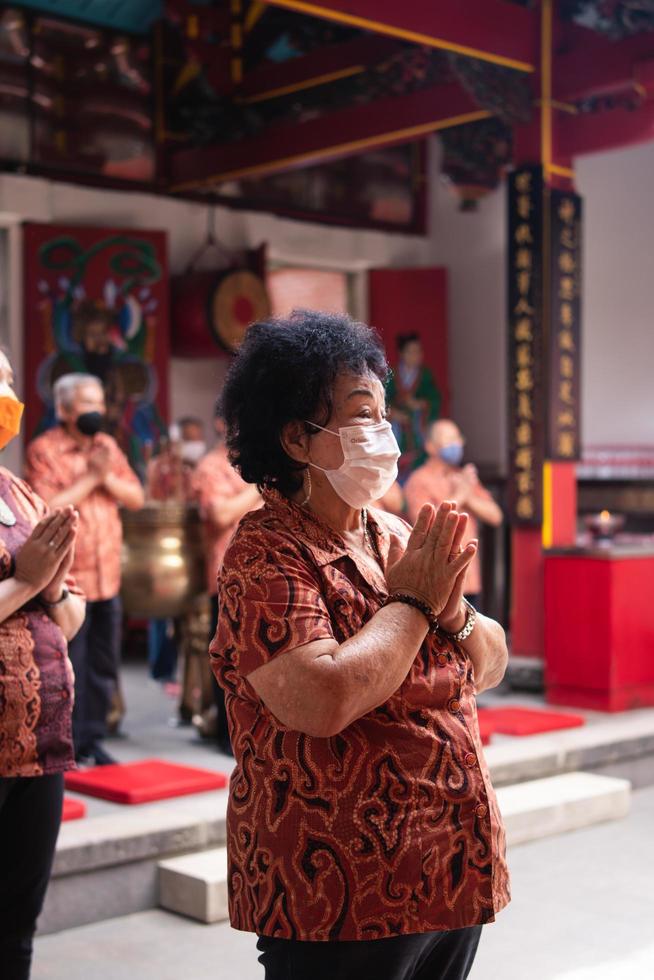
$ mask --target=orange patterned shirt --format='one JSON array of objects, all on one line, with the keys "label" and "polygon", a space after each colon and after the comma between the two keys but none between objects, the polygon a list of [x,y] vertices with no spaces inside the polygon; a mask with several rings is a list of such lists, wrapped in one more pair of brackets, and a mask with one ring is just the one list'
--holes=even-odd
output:
[{"label": "orange patterned shirt", "polygon": [[[0,777],[33,777],[75,768],[71,724],[73,700],[73,673],[67,650],[67,642],[60,628],[46,613],[38,601],[33,600],[0,622]],[[13,575],[13,560],[37,523],[47,512],[47,506],[21,481],[4,468],[0,468],[0,498],[17,519],[12,527],[0,521],[0,582]],[[66,584],[70,592],[81,594],[72,577]]]},{"label": "orange patterned shirt", "polygon": [[207,581],[207,588],[210,595],[215,595],[217,588],[217,576],[220,570],[225,552],[238,523],[237,522],[220,531],[208,518],[208,510],[216,498],[236,496],[249,486],[229,461],[226,447],[217,445],[201,459],[194,471],[191,481],[193,499],[197,502],[204,523],[205,535]]},{"label": "orange patterned shirt", "polygon": [[[340,536],[307,511],[273,491],[264,492],[265,507],[243,518],[227,551],[219,581],[220,622],[210,652],[214,672],[224,690],[236,765],[231,777],[228,810],[228,882],[231,924],[237,929],[296,940],[360,940],[466,927],[491,921],[510,899],[504,830],[482,749],[477,720],[473,668],[463,649],[439,635],[428,635],[401,687],[384,703],[330,738],[313,737],[284,727],[267,709],[246,679],[256,668],[311,641],[328,638],[341,643],[361,630],[387,597],[384,575],[359,562]],[[406,542],[410,531],[404,521],[375,509],[368,518],[385,565],[392,534]]]},{"label": "orange patterned shirt", "polygon": [[[423,504],[430,503],[437,507],[444,501],[453,499],[456,495],[454,491],[454,478],[458,470],[438,459],[431,458],[411,474],[404,487],[408,518],[411,523],[415,523],[419,511]],[[466,593],[470,595],[479,594],[482,590],[482,583],[480,555],[478,551],[468,569],[465,582]],[[470,512],[462,545],[464,547],[474,538],[478,538],[478,521]],[[491,493],[479,483],[472,494],[479,499],[492,499]]]},{"label": "orange patterned shirt", "polygon": [[[121,572],[122,528],[118,504],[113,496],[103,488],[97,488],[76,506],[81,520],[72,572],[90,601],[105,600],[115,597],[120,590]],[[28,447],[26,457],[26,480],[47,502],[88,472],[88,459],[92,446],[103,445],[108,447],[111,455],[111,471],[118,477],[140,484],[125,456],[111,436],[98,433],[88,448],[81,448],[62,426],[57,426],[37,437]]]}]

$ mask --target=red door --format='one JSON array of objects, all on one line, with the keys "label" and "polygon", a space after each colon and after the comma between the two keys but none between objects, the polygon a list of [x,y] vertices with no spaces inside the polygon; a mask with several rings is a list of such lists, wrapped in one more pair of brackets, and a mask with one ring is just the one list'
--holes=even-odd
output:
[{"label": "red door", "polygon": [[425,354],[425,362],[432,372],[442,395],[441,416],[448,417],[450,400],[448,358],[447,269],[440,267],[400,269],[373,269],[369,271],[369,321],[380,333],[384,341],[389,362],[394,368],[397,364],[397,351],[396,342],[398,335],[413,333],[419,334]]}]

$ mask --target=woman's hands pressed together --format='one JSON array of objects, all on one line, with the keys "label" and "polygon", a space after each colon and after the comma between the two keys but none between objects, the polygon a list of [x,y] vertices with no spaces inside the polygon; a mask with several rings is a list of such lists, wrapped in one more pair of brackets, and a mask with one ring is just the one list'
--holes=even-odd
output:
[{"label": "woman's hands pressed together", "polygon": [[446,628],[460,616],[466,570],[477,552],[477,540],[470,542],[465,549],[460,549],[468,518],[467,514],[459,513],[452,502],[443,502],[437,510],[430,504],[425,504],[421,509],[404,552],[399,542],[392,541],[388,562],[387,583],[389,594],[400,593],[410,594],[428,605]]},{"label": "woman's hands pressed together", "polygon": [[41,593],[46,600],[54,602],[59,598],[74,557],[74,548],[78,525],[78,515],[72,506],[53,510],[38,523],[16,556],[15,563],[15,576],[16,580],[27,585],[34,595]]}]

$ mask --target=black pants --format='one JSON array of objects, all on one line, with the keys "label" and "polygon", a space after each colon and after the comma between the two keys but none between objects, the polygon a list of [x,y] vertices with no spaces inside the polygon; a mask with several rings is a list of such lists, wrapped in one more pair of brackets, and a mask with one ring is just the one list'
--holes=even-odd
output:
[{"label": "black pants", "polygon": [[481,934],[481,926],[445,932],[432,932],[365,941],[325,942],[304,942],[259,936],[257,947],[261,953],[259,960],[265,968],[265,980],[465,980],[472,966]]},{"label": "black pants", "polygon": [[69,653],[75,673],[75,703],[73,713],[73,734],[76,753],[83,753],[95,745],[105,737],[107,732],[106,721],[112,699],[118,683],[122,611],[119,596],[111,599],[87,602],[85,619],[80,630],[69,644]]},{"label": "black pants", "polygon": [[61,818],[64,786],[62,774],[26,778],[0,778],[0,976],[5,980],[27,980],[30,972],[33,937],[48,885]]},{"label": "black pants", "polygon": [[[212,679],[214,702],[217,713],[217,725],[216,736],[219,749],[226,754],[233,755],[230,739],[226,713],[224,692],[213,675]],[[217,628],[219,609],[219,604],[217,595],[210,596],[211,608],[210,639],[213,639]]]}]

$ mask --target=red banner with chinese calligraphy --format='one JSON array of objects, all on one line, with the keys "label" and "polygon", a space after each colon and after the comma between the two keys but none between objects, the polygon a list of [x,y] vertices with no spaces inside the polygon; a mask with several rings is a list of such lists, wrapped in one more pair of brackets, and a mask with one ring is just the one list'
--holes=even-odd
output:
[{"label": "red banner with chinese calligraphy", "polygon": [[582,286],[581,269],[582,200],[576,193],[551,189],[549,193],[550,234],[549,239],[550,263],[548,288],[550,297],[548,408],[548,424],[546,449],[547,459],[570,462],[580,458],[580,411],[581,389],[580,385],[581,297]]},{"label": "red banner with chinese calligraphy", "polygon": [[509,316],[509,508],[513,524],[538,525],[542,520],[542,475],[545,449],[543,307],[543,184],[541,168],[525,167],[509,175],[508,201],[509,205],[508,290]]}]

